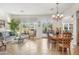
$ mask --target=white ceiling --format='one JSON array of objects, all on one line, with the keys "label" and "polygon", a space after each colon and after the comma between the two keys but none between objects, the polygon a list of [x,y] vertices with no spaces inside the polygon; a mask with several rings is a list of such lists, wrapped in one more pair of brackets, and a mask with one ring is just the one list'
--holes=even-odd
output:
[{"label": "white ceiling", "polygon": [[[0,9],[10,14],[17,15],[49,15],[53,13],[56,13],[57,9],[56,11],[56,6],[58,6],[54,3],[0,3]],[[64,3],[62,4],[63,3],[59,4],[59,10],[61,13],[64,9],[64,15],[66,13],[67,15],[66,10],[67,12],[69,8],[70,9],[74,4],[70,3]],[[49,9],[53,8],[53,10],[51,10]]]}]

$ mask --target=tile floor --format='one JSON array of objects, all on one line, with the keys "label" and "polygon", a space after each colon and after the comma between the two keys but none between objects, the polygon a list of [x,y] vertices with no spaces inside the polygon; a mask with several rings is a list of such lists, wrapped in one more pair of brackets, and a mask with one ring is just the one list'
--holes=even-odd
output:
[{"label": "tile floor", "polygon": [[[37,39],[33,40],[31,39],[32,40],[26,39],[25,38],[24,43],[18,43],[20,44],[13,42],[15,43],[9,43],[7,44],[7,48],[5,52],[5,50],[1,50],[0,53],[0,55],[61,55],[61,51],[57,51],[57,50],[54,46],[53,48],[51,43],[50,46],[49,50],[48,48],[48,43],[47,45],[48,40],[46,38],[40,38],[42,39]],[[74,55],[79,55],[79,51],[78,53],[79,47],[77,47],[75,46],[74,48],[74,44],[72,48],[71,46],[71,54]],[[66,53],[65,51],[64,55],[68,55],[67,51]]]}]

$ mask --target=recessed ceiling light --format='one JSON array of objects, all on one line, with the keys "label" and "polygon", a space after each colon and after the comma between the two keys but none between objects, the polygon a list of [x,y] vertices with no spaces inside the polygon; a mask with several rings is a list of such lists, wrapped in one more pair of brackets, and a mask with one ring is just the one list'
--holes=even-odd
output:
[{"label": "recessed ceiling light", "polygon": [[53,9],[54,8],[49,9],[52,11]]}]

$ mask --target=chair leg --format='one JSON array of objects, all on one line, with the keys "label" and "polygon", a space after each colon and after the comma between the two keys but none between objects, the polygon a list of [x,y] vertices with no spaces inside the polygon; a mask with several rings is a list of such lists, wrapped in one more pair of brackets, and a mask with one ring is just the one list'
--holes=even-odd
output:
[{"label": "chair leg", "polygon": [[6,44],[5,46],[5,51],[6,49]]},{"label": "chair leg", "polygon": [[56,45],[57,49],[58,50],[59,50],[59,46]]},{"label": "chair leg", "polygon": [[57,41],[56,43],[56,47],[58,51],[59,50],[59,46]]},{"label": "chair leg", "polygon": [[71,54],[71,51],[69,47],[69,54]]},{"label": "chair leg", "polygon": [[50,47],[50,41],[48,39],[47,46],[48,44],[48,50]]},{"label": "chair leg", "polygon": [[59,52],[59,48],[60,48],[57,42],[56,47]]},{"label": "chair leg", "polygon": [[62,54],[64,54],[64,48],[62,46]]},{"label": "chair leg", "polygon": [[1,50],[1,45],[0,47],[0,52]]}]

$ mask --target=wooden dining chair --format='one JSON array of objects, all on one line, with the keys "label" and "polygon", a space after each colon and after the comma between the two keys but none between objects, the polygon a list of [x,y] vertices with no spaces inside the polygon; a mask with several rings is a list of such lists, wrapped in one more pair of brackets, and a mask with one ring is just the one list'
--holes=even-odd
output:
[{"label": "wooden dining chair", "polygon": [[68,49],[70,54],[71,54],[70,47],[71,40],[72,38],[72,34],[68,32],[64,33],[63,33],[62,37],[63,35],[63,37],[60,42],[58,42],[57,46],[58,44],[58,48],[60,48],[61,46],[62,51],[62,55],[64,53],[64,49],[70,48]]},{"label": "wooden dining chair", "polygon": [[50,44],[52,44],[52,48],[55,48],[56,46],[56,41],[57,40],[53,39],[53,34],[51,35],[47,35],[48,39],[48,48],[50,48]]},{"label": "wooden dining chair", "polygon": [[3,41],[0,41],[0,51],[3,46],[6,51],[6,43],[5,45]]}]

